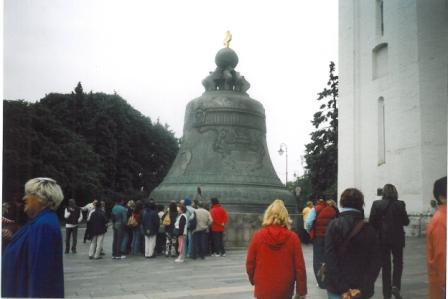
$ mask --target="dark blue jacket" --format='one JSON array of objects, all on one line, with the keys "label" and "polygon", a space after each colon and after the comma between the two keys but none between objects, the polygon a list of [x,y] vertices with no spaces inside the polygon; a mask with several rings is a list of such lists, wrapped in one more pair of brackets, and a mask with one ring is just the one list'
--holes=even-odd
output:
[{"label": "dark blue jacket", "polygon": [[350,241],[345,252],[341,254],[340,249],[344,242],[348,237],[358,221],[364,220],[363,212],[357,211],[344,211],[340,213],[339,217],[334,219],[328,226],[325,237],[325,256],[327,267],[326,281],[328,290],[337,294],[341,294],[350,288],[355,289],[360,289],[362,294],[360,299],[371,298],[374,294],[374,284],[380,270],[382,261],[378,238],[374,229],[368,222],[363,226],[359,233],[354,236]]},{"label": "dark blue jacket", "polygon": [[106,227],[107,222],[106,218],[105,213],[101,208],[96,208],[92,213],[90,217],[90,221],[91,225],[90,227],[91,231],[90,232],[92,236],[96,236],[104,234],[107,230],[107,225]]},{"label": "dark blue jacket", "polygon": [[145,208],[142,213],[142,225],[144,234],[148,236],[152,236],[157,234],[159,229],[160,221],[157,211],[146,208]]},{"label": "dark blue jacket", "polygon": [[56,297],[60,298],[64,297],[63,249],[62,242],[62,237],[59,222],[56,213],[48,209],[45,209],[20,229],[13,237],[10,243],[6,248],[2,260],[2,297]]}]

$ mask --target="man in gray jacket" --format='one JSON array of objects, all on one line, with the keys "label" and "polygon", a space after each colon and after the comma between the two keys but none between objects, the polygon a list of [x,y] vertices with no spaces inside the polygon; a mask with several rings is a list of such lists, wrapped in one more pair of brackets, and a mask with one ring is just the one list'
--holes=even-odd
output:
[{"label": "man in gray jacket", "polygon": [[198,207],[195,212],[197,219],[197,224],[196,228],[193,232],[192,239],[193,237],[193,242],[192,259],[196,259],[198,256],[202,259],[204,259],[207,253],[208,243],[208,229],[211,224],[212,220],[209,212],[204,207],[203,202],[199,202]]}]

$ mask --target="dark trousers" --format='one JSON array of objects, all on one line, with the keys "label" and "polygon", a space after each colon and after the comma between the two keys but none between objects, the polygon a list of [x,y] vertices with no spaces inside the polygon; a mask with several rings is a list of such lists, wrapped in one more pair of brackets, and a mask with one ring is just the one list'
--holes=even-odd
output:
[{"label": "dark trousers", "polygon": [[156,245],[155,250],[157,254],[163,254],[163,253],[165,250],[166,240],[166,236],[164,232],[159,232],[157,235],[156,241]]},{"label": "dark trousers", "polygon": [[299,228],[299,237],[302,244],[310,244],[311,242],[309,235],[305,229],[301,228]]},{"label": "dark trousers", "polygon": [[66,241],[65,252],[68,253],[70,248],[70,238],[72,237],[73,240],[71,249],[74,253],[76,252],[77,238],[78,227],[72,227],[70,228],[66,227]]},{"label": "dark trousers", "polygon": [[112,256],[115,257],[120,257],[121,255],[121,245],[123,238],[124,234],[124,230],[123,227],[118,227],[118,225],[116,229],[114,226],[113,231],[113,239]]},{"label": "dark trousers", "polygon": [[192,237],[193,239],[193,245],[192,258],[194,259],[198,257],[198,256],[203,259],[204,259],[207,254],[208,250],[208,240],[207,235],[205,230],[200,231],[194,232]]},{"label": "dark trousers", "polygon": [[90,221],[89,220],[86,224],[86,227],[83,240],[83,243],[86,243],[86,240],[90,240],[92,239],[90,235],[91,225]]},{"label": "dark trousers", "polygon": [[317,274],[321,266],[321,264],[325,262],[325,241],[324,237],[315,237],[313,240],[313,268],[316,279],[317,282],[320,288],[326,288],[326,286],[324,282],[320,280]]},{"label": "dark trousers", "polygon": [[223,232],[211,232],[212,236],[213,244],[213,252],[217,254],[221,254],[221,255],[225,253],[223,238]]},{"label": "dark trousers", "polygon": [[[382,262],[382,274],[383,290],[383,294],[384,298],[391,298],[391,290],[392,286],[394,286],[401,290],[401,279],[403,267],[403,247],[401,244],[389,246],[385,245],[382,246],[383,261]],[[393,272],[391,266],[391,256],[392,254],[393,266]]]}]

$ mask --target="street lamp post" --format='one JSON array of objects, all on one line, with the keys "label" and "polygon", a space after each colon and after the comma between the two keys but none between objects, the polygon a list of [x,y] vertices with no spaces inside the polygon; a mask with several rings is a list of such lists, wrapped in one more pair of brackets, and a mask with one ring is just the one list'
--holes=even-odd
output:
[{"label": "street lamp post", "polygon": [[141,172],[138,173],[139,181],[140,186],[141,184],[140,189],[140,191],[143,191],[144,188],[142,180],[143,173]]},{"label": "street lamp post", "polygon": [[287,185],[288,179],[288,152],[287,145],[284,143],[282,143],[281,142],[279,152],[278,150],[279,155],[283,155],[283,153],[285,153],[286,159],[286,174],[285,179],[286,177],[285,184],[286,185]]}]

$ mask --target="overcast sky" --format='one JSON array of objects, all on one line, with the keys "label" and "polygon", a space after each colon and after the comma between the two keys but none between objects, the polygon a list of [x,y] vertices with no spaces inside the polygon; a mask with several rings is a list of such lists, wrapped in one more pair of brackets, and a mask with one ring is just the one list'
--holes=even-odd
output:
[{"label": "overcast sky", "polygon": [[51,92],[70,93],[80,80],[85,91],[112,93],[115,91],[137,110],[155,120],[168,124],[178,137],[182,136],[185,107],[189,101],[201,95],[204,90],[200,81],[215,69],[214,56],[223,46],[224,34],[229,29],[234,37],[230,45],[240,57],[236,70],[252,84],[247,94],[262,103],[266,111],[267,131],[267,142],[272,162],[281,180],[285,181],[285,156],[279,156],[278,151],[281,143],[287,143],[289,158],[288,169],[290,181],[295,173],[301,175],[300,156],[304,154],[304,145],[310,141],[309,134],[313,129],[310,122],[319,105],[315,99],[328,80],[328,65],[331,60],[337,62],[338,0],[291,1],[207,0],[120,1],[104,0],[4,0],[4,99],[12,100],[21,99],[34,102]]}]

